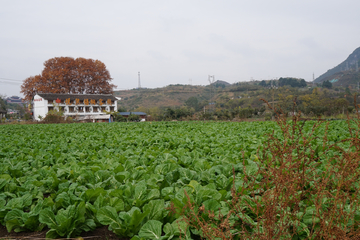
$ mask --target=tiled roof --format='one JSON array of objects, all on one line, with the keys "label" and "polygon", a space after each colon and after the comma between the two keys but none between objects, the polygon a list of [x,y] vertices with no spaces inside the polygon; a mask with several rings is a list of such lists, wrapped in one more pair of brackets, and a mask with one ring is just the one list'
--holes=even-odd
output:
[{"label": "tiled roof", "polygon": [[21,100],[21,98],[17,96],[12,96],[7,98],[10,100]]},{"label": "tiled roof", "polygon": [[70,100],[80,99],[78,100],[91,99],[97,100],[101,99],[105,100],[110,99],[114,101],[117,101],[116,97],[115,97],[111,94],[63,94],[45,93],[38,93],[39,96],[47,100],[57,100],[55,99],[65,100],[69,98],[70,98]]},{"label": "tiled roof", "polygon": [[130,115],[130,112],[119,112],[120,115]]},{"label": "tiled roof", "polygon": [[6,98],[6,101],[9,103],[22,103],[22,98],[21,98],[17,96],[13,96]]},{"label": "tiled roof", "polygon": [[131,112],[131,114],[138,115],[146,115],[146,113],[142,112]]}]

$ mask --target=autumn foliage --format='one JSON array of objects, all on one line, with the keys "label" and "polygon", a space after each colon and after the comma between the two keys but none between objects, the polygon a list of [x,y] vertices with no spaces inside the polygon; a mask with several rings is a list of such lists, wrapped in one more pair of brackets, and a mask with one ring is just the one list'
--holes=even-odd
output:
[{"label": "autumn foliage", "polygon": [[81,58],[61,57],[56,57],[45,61],[43,70],[40,75],[32,76],[26,79],[25,80],[21,87],[21,91],[24,95],[26,100],[31,100],[36,93],[68,93],[77,94],[81,93],[86,94],[107,94],[112,92],[115,85],[110,83],[112,79],[109,72],[106,68],[105,64],[98,60]]}]

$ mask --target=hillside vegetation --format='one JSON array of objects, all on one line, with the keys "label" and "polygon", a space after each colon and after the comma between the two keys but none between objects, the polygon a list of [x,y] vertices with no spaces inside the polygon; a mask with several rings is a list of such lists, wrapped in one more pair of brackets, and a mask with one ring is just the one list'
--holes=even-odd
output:
[{"label": "hillside vegetation", "polygon": [[[201,119],[224,120],[228,120],[250,118],[271,118],[273,114],[261,98],[269,102],[271,107],[277,108],[281,108],[284,113],[288,114],[291,112],[302,112],[302,117],[310,117],[327,116],[340,117],[339,114],[344,115],[348,112],[352,112],[354,108],[354,97],[357,93],[356,85],[350,84],[344,73],[343,78],[334,83],[325,82],[321,84],[306,83],[303,79],[289,78],[281,78],[278,80],[268,80],[245,82],[241,82],[229,85],[217,83],[205,86],[180,85],[170,85],[163,88],[151,89],[137,89],[115,92],[115,96],[123,98],[119,103],[119,111],[140,111],[145,112],[150,115],[149,120],[197,120]],[[294,99],[296,103],[295,109],[293,109],[293,103]]]},{"label": "hillside vegetation", "polygon": [[344,71],[338,72],[332,75],[325,77],[322,82],[328,81],[331,82],[334,87],[340,87],[344,86],[345,87],[349,87],[355,89],[358,87],[358,83],[360,82],[360,71],[348,70],[350,71]]}]

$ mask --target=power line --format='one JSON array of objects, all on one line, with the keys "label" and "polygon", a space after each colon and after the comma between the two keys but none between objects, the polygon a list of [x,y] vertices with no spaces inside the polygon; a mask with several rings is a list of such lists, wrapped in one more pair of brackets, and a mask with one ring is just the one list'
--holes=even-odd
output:
[{"label": "power line", "polygon": [[18,85],[23,83],[23,81],[21,80],[12,79],[4,78],[0,78],[0,83],[5,84]]},{"label": "power line", "polygon": [[22,84],[18,82],[6,82],[5,80],[5,82],[1,80],[0,79],[0,83],[4,84],[17,85],[18,86]]},{"label": "power line", "polygon": [[112,91],[119,91],[126,90],[130,90],[132,89],[121,88],[117,88]]},{"label": "power line", "polygon": [[0,78],[1,80],[12,81],[23,82],[23,80],[19,80],[6,78]]}]

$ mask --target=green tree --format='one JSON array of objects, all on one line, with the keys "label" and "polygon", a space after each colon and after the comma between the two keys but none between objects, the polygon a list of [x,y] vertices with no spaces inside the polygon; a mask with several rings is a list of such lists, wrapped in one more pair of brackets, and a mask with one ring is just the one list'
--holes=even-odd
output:
[{"label": "green tree", "polygon": [[166,109],[164,113],[164,119],[168,120],[172,120],[175,119],[175,110],[169,107],[167,108]]},{"label": "green tree", "polygon": [[350,103],[344,98],[339,98],[337,99],[336,99],[334,104],[336,108],[336,110],[340,113],[342,112],[344,114],[348,107]]},{"label": "green tree", "polygon": [[130,114],[128,118],[127,117],[128,121],[136,122],[139,122],[140,120],[140,116],[139,115],[131,114]]},{"label": "green tree", "polygon": [[240,108],[239,106],[239,117],[243,119],[246,118],[251,118],[253,113],[254,113],[254,109],[250,108],[252,107],[244,108]]},{"label": "green tree", "polygon": [[331,82],[327,80],[328,81],[324,81],[322,84],[322,87],[330,89],[332,88],[332,83]]},{"label": "green tree", "polygon": [[266,81],[264,80],[263,80],[258,84],[261,86],[266,87],[267,85]]},{"label": "green tree", "polygon": [[116,113],[118,114],[114,114],[114,121],[117,122],[126,122],[127,120],[128,119],[123,116],[119,114],[121,113]]},{"label": "green tree", "polygon": [[351,94],[349,87],[346,87],[345,92],[346,95],[350,96]]},{"label": "green tree", "polygon": [[303,79],[301,79],[299,85],[299,87],[306,87],[307,85],[306,81]]},{"label": "green tree", "polygon": [[127,110],[125,107],[121,106],[118,107],[118,112],[126,112]]},{"label": "green tree", "polygon": [[184,118],[185,118],[192,115],[192,113],[190,109],[186,107],[183,107],[175,109],[175,115],[176,119],[179,119],[177,120]]},{"label": "green tree", "polygon": [[162,120],[164,115],[164,110],[158,107],[151,107],[153,108],[149,108],[148,117],[149,120],[158,121]]},{"label": "green tree", "polygon": [[196,111],[199,111],[199,103],[197,98],[195,97],[190,97],[189,99],[185,101],[185,105],[190,108],[192,108]]},{"label": "green tree", "polygon": [[6,110],[7,109],[6,105],[7,107],[7,102],[3,99],[6,97],[0,96],[0,110]]},{"label": "green tree", "polygon": [[279,86],[283,86],[287,85],[293,87],[305,87],[306,85],[306,83],[304,79],[300,79],[289,77],[287,78],[280,78],[279,81]]}]

